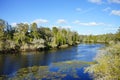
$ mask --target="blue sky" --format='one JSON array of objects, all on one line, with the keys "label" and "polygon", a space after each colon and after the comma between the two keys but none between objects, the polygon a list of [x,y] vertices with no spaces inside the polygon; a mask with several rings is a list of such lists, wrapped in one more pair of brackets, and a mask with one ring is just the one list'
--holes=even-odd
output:
[{"label": "blue sky", "polygon": [[52,28],[54,26],[65,28],[69,28],[74,31],[76,31],[81,34],[98,34],[111,33],[115,33],[120,25],[120,0],[0,0],[0,18],[5,20],[9,22],[8,23],[14,26],[17,23],[24,22],[22,23],[27,23],[31,24],[32,22],[36,22],[39,26],[43,26]]}]

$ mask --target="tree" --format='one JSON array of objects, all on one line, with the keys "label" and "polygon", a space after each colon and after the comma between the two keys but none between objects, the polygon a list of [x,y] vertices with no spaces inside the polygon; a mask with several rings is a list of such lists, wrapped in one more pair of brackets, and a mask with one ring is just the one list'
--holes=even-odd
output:
[{"label": "tree", "polygon": [[52,46],[53,48],[57,47],[57,38],[58,28],[57,27],[53,27],[52,30],[53,36],[51,42],[50,46],[51,44],[51,48]]},{"label": "tree", "polygon": [[5,30],[4,32],[5,26],[5,21],[1,19],[0,20],[0,49],[4,49],[4,40],[5,42],[4,38]]},{"label": "tree", "polygon": [[4,35],[4,34],[5,30],[4,32],[5,28],[5,21],[1,19],[0,20],[0,39],[3,39]]},{"label": "tree", "polygon": [[115,40],[118,41],[120,41],[120,26],[118,30],[119,31],[117,31]]},{"label": "tree", "polygon": [[14,39],[17,45],[24,45],[27,41],[27,36],[26,36],[28,32],[29,26],[28,24],[20,23],[21,24],[17,24],[16,29],[14,35]]},{"label": "tree", "polygon": [[30,26],[30,31],[31,37],[35,39],[39,39],[41,35],[40,35],[38,31],[38,27],[36,23],[32,23]]},{"label": "tree", "polygon": [[69,28],[67,31],[67,44],[72,45],[73,45],[73,39],[72,41],[73,34],[70,30]]},{"label": "tree", "polygon": [[51,28],[40,27],[38,30],[38,31],[41,35],[42,38],[49,42],[50,41],[52,41],[50,39],[53,35],[51,30],[49,29]]}]

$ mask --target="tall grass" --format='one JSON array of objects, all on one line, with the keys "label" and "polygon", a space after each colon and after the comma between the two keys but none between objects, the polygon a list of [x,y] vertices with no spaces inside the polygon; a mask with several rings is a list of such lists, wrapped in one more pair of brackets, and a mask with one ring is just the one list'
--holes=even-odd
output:
[{"label": "tall grass", "polygon": [[95,59],[97,63],[95,64],[93,64],[86,68],[85,71],[91,74],[95,80],[120,80],[120,43],[116,43],[118,44],[112,44],[109,46],[101,50],[98,54]]}]

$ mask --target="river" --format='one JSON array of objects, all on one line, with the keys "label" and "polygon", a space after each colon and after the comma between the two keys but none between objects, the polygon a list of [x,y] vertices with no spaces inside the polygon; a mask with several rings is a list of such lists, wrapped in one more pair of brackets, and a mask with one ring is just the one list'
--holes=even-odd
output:
[{"label": "river", "polygon": [[[0,57],[0,76],[4,75],[8,75],[8,77],[12,77],[16,76],[16,72],[21,69],[24,68],[36,66],[45,66],[49,67],[49,71],[50,70],[54,72],[58,70],[58,66],[56,67],[57,66],[52,64],[56,63],[59,64],[59,63],[63,65],[62,66],[66,64],[67,62],[68,64],[68,61],[73,61],[75,64],[74,60],[75,61],[92,62],[94,59],[98,51],[98,49],[104,46],[103,44],[80,44],[78,45],[62,49],[56,49],[47,51],[35,52],[26,52],[19,54],[1,54]],[[84,66],[81,68],[76,68],[77,72],[77,76],[79,76],[75,78],[70,75],[67,75],[70,72],[66,72],[66,75],[65,77],[61,76],[63,77],[59,80],[92,80],[92,78],[86,73],[84,73]],[[51,80],[53,79],[49,77],[49,79],[40,79],[43,80]],[[59,68],[61,68],[61,65],[59,65]],[[38,80],[34,78],[33,80]],[[68,66],[71,65],[70,63]],[[66,63],[64,63],[65,61]],[[50,68],[51,67],[52,66],[52,68]],[[56,74],[58,74],[57,72]],[[61,77],[60,75],[59,77]],[[26,78],[25,80],[27,80]]]}]

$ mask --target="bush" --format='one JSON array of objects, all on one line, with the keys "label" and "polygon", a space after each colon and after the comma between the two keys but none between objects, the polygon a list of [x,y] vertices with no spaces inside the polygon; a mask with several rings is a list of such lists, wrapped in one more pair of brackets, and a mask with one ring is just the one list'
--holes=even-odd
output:
[{"label": "bush", "polygon": [[93,75],[94,79],[97,80],[120,80],[120,43],[116,44],[114,44],[113,46],[113,44],[108,47],[107,47],[103,50],[101,50],[98,54],[95,59],[97,63],[90,66],[85,69],[86,72],[88,72]]}]

